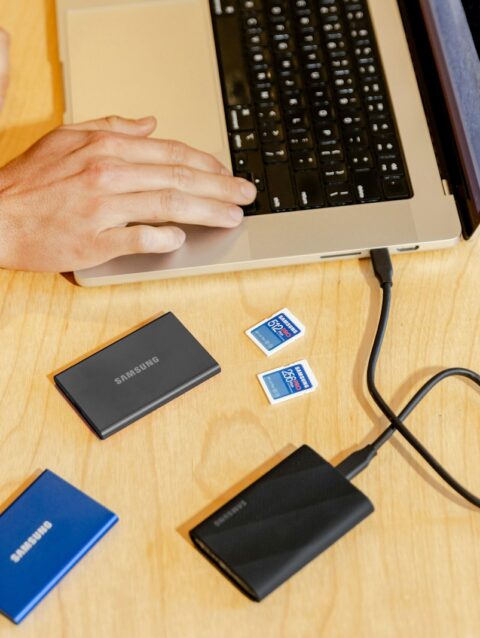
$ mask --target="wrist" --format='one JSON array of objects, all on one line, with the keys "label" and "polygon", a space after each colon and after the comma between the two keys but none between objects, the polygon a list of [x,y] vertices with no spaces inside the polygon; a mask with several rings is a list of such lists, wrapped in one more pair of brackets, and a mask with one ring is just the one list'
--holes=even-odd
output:
[{"label": "wrist", "polygon": [[16,242],[16,225],[14,221],[14,211],[13,213],[14,204],[11,198],[2,191],[1,182],[2,184],[1,175],[2,171],[0,171],[0,268],[15,268]]}]

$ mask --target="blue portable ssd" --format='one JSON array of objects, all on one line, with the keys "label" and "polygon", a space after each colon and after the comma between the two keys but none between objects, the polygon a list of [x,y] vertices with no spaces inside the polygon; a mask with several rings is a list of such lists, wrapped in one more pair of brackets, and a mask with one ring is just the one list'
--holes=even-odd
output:
[{"label": "blue portable ssd", "polygon": [[14,622],[19,623],[40,601],[119,519],[116,515],[49,470],[45,470],[0,516],[0,611]]}]

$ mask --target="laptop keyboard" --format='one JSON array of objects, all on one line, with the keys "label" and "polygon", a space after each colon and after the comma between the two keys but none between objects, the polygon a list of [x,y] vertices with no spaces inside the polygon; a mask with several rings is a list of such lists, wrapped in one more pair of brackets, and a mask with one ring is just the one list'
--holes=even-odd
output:
[{"label": "laptop keyboard", "polygon": [[247,215],[375,202],[408,198],[412,195],[366,1],[360,0],[210,0],[234,173],[255,182],[258,190],[257,202],[244,210]]}]

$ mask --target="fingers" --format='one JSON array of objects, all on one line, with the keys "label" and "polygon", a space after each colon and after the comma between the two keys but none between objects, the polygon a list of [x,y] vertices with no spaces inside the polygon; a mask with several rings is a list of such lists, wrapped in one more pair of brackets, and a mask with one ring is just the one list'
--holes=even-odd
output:
[{"label": "fingers", "polygon": [[242,205],[250,204],[256,196],[256,188],[252,183],[242,178],[221,175],[209,173],[185,166],[159,166],[147,164],[129,164],[122,162],[116,162],[107,159],[93,163],[86,171],[84,177],[87,181],[87,187],[113,194],[134,193],[174,189],[194,196]]},{"label": "fingers", "polygon": [[74,130],[89,131],[108,131],[114,133],[121,133],[126,135],[143,136],[147,136],[152,133],[156,126],[156,119],[152,116],[136,119],[125,118],[120,116],[113,115],[98,119],[70,125],[66,125],[62,128]]},{"label": "fingers", "polygon": [[185,233],[180,229],[173,226],[165,226],[157,228],[152,226],[139,225],[123,228],[113,228],[104,231],[97,236],[96,243],[98,262],[108,260],[123,255],[142,253],[165,253],[173,251],[179,248],[185,240]]},{"label": "fingers", "polygon": [[109,225],[132,222],[149,222],[158,223],[167,221],[182,224],[190,224],[231,228],[236,226],[243,220],[243,210],[238,206],[207,198],[201,198],[175,190],[162,190],[164,191],[120,195],[109,198],[101,210],[105,217],[105,222]]},{"label": "fingers", "polygon": [[9,45],[10,41],[9,34],[4,30],[0,28],[0,111],[2,110],[9,82]]},{"label": "fingers", "polygon": [[[207,172],[218,173],[231,176],[231,172],[210,154],[193,148],[188,145],[178,141],[172,140],[146,139],[155,129],[156,121],[154,117],[148,117],[137,120],[133,120],[116,116],[109,117],[61,127],[70,130],[106,133],[103,137],[94,137],[85,144],[85,148],[89,149],[89,141],[97,145],[99,154],[114,156],[131,163],[145,163],[179,165],[186,165]],[[113,134],[110,138],[109,133]]]},{"label": "fingers", "polygon": [[148,164],[163,164],[179,166],[183,165],[207,172],[231,176],[231,172],[214,157],[206,152],[201,151],[181,142],[173,140],[162,140],[151,138],[133,139],[129,137],[119,136],[115,141],[116,155],[128,163]]},{"label": "fingers", "polygon": [[[192,167],[202,171],[230,176],[232,174],[215,158],[209,154],[189,146],[179,141],[155,139],[96,129],[90,131],[85,139],[83,144],[78,150],[82,152],[84,156],[94,154],[99,157],[108,157],[120,159],[127,163],[186,166]],[[84,129],[69,129],[73,130],[86,130]]]}]

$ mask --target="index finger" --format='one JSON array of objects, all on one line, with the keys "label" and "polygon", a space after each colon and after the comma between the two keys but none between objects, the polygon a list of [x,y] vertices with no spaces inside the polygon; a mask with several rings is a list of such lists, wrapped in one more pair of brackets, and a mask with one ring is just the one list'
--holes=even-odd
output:
[{"label": "index finger", "polygon": [[61,128],[88,132],[92,137],[86,139],[86,144],[77,151],[90,152],[90,143],[96,145],[95,151],[101,155],[119,158],[129,163],[183,165],[210,173],[216,173],[230,176],[231,172],[217,159],[211,154],[192,147],[185,143],[176,140],[147,137],[152,133],[156,123],[155,118],[149,117],[136,120],[117,116],[109,116],[100,119],[87,121],[81,123],[65,125]]},{"label": "index finger", "polygon": [[165,140],[153,138],[135,138],[124,136],[117,136],[112,146],[116,150],[115,155],[128,163],[137,164],[157,164],[175,166],[187,166],[205,172],[231,176],[231,172],[219,161],[212,155],[181,142],[174,140]]}]

